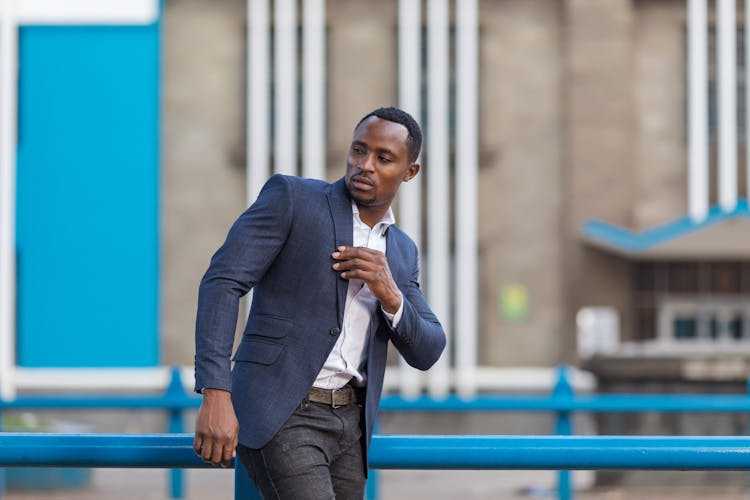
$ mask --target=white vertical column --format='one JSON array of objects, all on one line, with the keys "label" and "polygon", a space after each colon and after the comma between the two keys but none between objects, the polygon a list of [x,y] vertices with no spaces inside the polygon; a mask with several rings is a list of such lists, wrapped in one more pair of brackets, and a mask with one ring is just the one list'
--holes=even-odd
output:
[{"label": "white vertical column", "polygon": [[[399,0],[398,34],[399,38],[398,78],[398,96],[400,108],[409,113],[419,122],[421,117],[421,107],[422,89],[421,84],[422,60],[421,55],[422,45],[421,0]],[[408,183],[404,184],[400,187],[399,208],[399,224],[413,239],[421,252],[422,246],[421,238],[422,220],[421,200],[422,192],[419,177]],[[420,175],[425,175],[423,171]]]},{"label": "white vertical column", "polygon": [[247,122],[246,155],[247,160],[246,171],[247,186],[246,188],[248,205],[253,203],[269,175],[270,114],[269,103],[270,50],[269,43],[270,32],[269,25],[269,0],[248,0],[247,13],[248,32],[247,37],[247,101],[246,118]]},{"label": "white vertical column", "polygon": [[302,173],[304,177],[325,179],[325,72],[326,68],[325,53],[325,0],[304,0],[303,49],[303,99],[303,138]]},{"label": "white vertical column", "polygon": [[[421,114],[421,70],[422,66],[421,53],[422,40],[421,5],[421,0],[399,0],[398,32],[399,42],[398,75],[398,96],[400,108],[409,113],[419,122]],[[421,256],[422,252],[421,234],[422,230],[421,189],[421,177],[426,174],[421,173],[415,179],[399,187],[399,224],[414,240]],[[414,397],[421,391],[422,373],[408,365],[404,359],[399,357],[400,368],[399,375],[401,394],[407,397]]]},{"label": "white vertical column", "polygon": [[427,294],[432,308],[442,324],[448,337],[448,347],[441,358],[429,373],[430,392],[435,396],[447,395],[450,383],[449,374],[451,335],[450,292],[450,257],[449,253],[450,221],[449,165],[448,108],[448,63],[449,59],[448,42],[448,0],[428,0],[428,65],[429,77],[427,123],[427,169],[429,217],[428,222],[428,259]]},{"label": "white vertical column", "polygon": [[718,88],[718,117],[717,121],[718,143],[718,172],[719,202],[723,211],[730,211],[735,208],[737,201],[737,166],[736,75],[736,23],[735,0],[717,0],[717,30],[718,52],[717,56],[718,66],[717,84]]},{"label": "white vertical column", "polygon": [[18,34],[15,14],[15,0],[3,0],[0,21],[0,398],[7,400],[15,398],[15,387],[14,378],[16,362],[15,354],[16,350],[16,230],[16,159],[17,137],[17,108]]},{"label": "white vertical column", "polygon": [[[247,122],[246,159],[246,196],[248,207],[254,202],[269,176],[270,134],[270,17],[269,0],[248,0],[247,11],[248,32],[247,37],[247,101],[246,118]],[[253,294],[252,289],[242,301],[246,318],[249,313]]]},{"label": "white vertical column", "polygon": [[456,166],[456,209],[455,298],[455,324],[460,325],[461,335],[456,337],[455,369],[457,390],[460,395],[468,398],[476,393],[477,338],[478,332],[477,309],[477,217],[478,131],[477,101],[479,92],[478,79],[478,9],[477,0],[456,0]]},{"label": "white vertical column", "polygon": [[706,218],[708,211],[709,188],[708,181],[708,76],[707,62],[708,58],[707,37],[708,24],[707,17],[707,0],[688,0],[688,156],[688,211],[693,221],[700,221]]},{"label": "white vertical column", "polygon": [[275,84],[274,115],[275,119],[274,136],[274,172],[297,175],[297,132],[298,128],[297,117],[297,17],[296,0],[276,0],[274,20],[275,25],[274,48]]}]

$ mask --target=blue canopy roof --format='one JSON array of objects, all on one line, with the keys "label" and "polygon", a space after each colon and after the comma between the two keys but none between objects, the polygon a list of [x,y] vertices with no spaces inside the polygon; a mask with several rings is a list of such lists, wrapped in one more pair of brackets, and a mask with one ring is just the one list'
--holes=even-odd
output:
[{"label": "blue canopy roof", "polygon": [[699,257],[737,257],[742,258],[750,256],[750,207],[746,199],[740,199],[734,210],[725,213],[717,204],[711,207],[706,218],[701,221],[695,221],[688,215],[643,231],[633,231],[603,221],[593,220],[586,221],[583,228],[583,237],[590,244],[608,249],[616,253],[637,257]]}]

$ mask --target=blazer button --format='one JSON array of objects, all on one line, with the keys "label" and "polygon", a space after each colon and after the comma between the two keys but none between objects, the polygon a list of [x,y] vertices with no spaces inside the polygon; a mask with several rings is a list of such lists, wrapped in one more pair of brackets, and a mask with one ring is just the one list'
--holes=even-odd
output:
[{"label": "blazer button", "polygon": [[332,336],[336,336],[339,335],[340,331],[341,331],[339,327],[334,327],[329,330],[329,334]]}]

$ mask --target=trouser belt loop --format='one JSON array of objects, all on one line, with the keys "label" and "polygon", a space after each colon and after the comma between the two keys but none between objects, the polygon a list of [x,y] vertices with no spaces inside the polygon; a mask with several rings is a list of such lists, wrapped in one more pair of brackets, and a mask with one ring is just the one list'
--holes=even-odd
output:
[{"label": "trouser belt loop", "polygon": [[330,398],[330,404],[333,409],[338,408],[342,405],[337,405],[336,402],[336,397],[335,397],[338,391],[341,391],[341,389],[334,389],[330,391],[331,400]]}]

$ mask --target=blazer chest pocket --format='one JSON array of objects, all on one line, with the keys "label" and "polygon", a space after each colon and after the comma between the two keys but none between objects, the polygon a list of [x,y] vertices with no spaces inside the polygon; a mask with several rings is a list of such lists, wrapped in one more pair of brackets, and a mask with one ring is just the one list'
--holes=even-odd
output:
[{"label": "blazer chest pocket", "polygon": [[252,362],[267,365],[273,364],[279,357],[285,346],[282,344],[275,343],[253,338],[245,338],[241,343],[233,357],[233,361],[238,362]]}]

